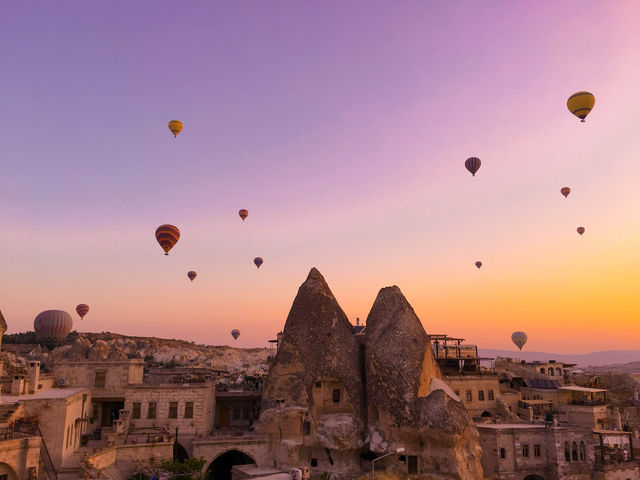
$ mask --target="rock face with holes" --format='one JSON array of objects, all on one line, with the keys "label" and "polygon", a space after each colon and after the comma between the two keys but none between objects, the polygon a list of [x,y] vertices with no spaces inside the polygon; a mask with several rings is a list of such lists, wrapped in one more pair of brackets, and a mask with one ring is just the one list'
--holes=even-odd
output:
[{"label": "rock face with holes", "polygon": [[482,478],[481,457],[477,431],[461,401],[442,380],[428,337],[420,321],[398,287],[382,288],[368,317],[365,333],[356,335],[321,274],[313,268],[299,290],[287,319],[281,340],[264,389],[261,419],[258,429],[265,434],[276,465],[281,468],[308,466],[317,473],[326,472],[354,476],[371,470],[371,459],[401,447],[405,449],[403,457],[391,456],[377,464],[375,468],[394,467],[410,473],[434,474],[444,478],[467,480]]}]

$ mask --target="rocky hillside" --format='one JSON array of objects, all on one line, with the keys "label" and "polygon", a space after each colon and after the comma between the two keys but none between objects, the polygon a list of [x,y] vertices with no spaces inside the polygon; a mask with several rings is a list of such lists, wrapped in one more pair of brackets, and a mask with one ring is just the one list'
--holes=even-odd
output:
[{"label": "rocky hillside", "polygon": [[[244,372],[248,375],[265,375],[268,369],[267,364],[270,353],[269,349],[263,348],[244,349],[225,346],[202,345],[180,340],[149,337],[131,337],[108,332],[98,333],[82,333],[72,332],[67,338],[64,344],[50,351],[40,345],[29,343],[12,343],[12,335],[6,335],[3,344],[5,367],[9,373],[12,368],[18,368],[29,359],[41,360],[45,365],[57,360],[100,360],[138,358],[151,362],[164,364],[171,363],[191,366],[206,367],[233,372]],[[24,339],[26,334],[17,334],[16,338]]]}]

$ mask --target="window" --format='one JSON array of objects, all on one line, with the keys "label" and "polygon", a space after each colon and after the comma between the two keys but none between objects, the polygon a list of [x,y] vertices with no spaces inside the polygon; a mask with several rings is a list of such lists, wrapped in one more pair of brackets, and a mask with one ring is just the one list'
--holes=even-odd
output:
[{"label": "window", "polygon": [[454,391],[455,395],[459,397],[460,395],[460,394],[459,390],[456,390]]},{"label": "window", "polygon": [[178,407],[178,403],[176,402],[170,402],[169,405],[169,409],[168,418],[177,418]]},{"label": "window", "polygon": [[549,376],[555,376],[555,373],[554,368],[549,368],[548,373]]},{"label": "window", "polygon": [[540,457],[541,455],[541,446],[539,445],[534,445],[534,456],[536,457]]},{"label": "window", "polygon": [[541,374],[545,374],[546,372],[544,367],[542,367],[541,369],[540,367],[540,372]]},{"label": "window", "polygon": [[185,402],[184,417],[185,418],[193,418],[193,402]]},{"label": "window", "polygon": [[480,401],[484,401],[485,399],[485,392],[483,390],[479,390],[478,393],[478,400]]},{"label": "window", "polygon": [[568,462],[572,461],[571,460],[570,447],[567,441],[564,444],[564,448],[565,460]]},{"label": "window", "polygon": [[340,401],[340,389],[333,389],[332,395],[333,403],[339,403]]},{"label": "window", "polygon": [[134,402],[132,408],[132,418],[135,419],[139,419],[141,415],[141,403],[139,402]]},{"label": "window", "polygon": [[494,399],[494,391],[492,390],[488,390],[487,393],[488,399],[489,401],[493,401]]},{"label": "window", "polygon": [[321,388],[321,382],[319,381],[315,383],[315,388]]},{"label": "window", "polygon": [[574,461],[578,461],[578,447],[576,442],[573,442],[572,447],[572,460]]},{"label": "window", "polygon": [[472,401],[472,394],[471,390],[467,390],[466,393],[466,400],[468,401]]},{"label": "window", "polygon": [[312,467],[316,467],[318,466],[318,462],[316,458],[311,458],[310,465]]},{"label": "window", "polygon": [[527,445],[522,445],[522,456],[526,458],[530,457],[529,456],[529,446]]},{"label": "window", "polygon": [[106,371],[96,371],[95,376],[94,387],[96,387],[100,388],[105,387],[106,379]]},{"label": "window", "polygon": [[239,420],[241,419],[242,411],[240,407],[234,407],[233,410],[233,419],[235,420]]},{"label": "window", "polygon": [[500,458],[506,458],[506,452],[505,448],[500,448]]},{"label": "window", "polygon": [[2,474],[4,475],[0,475],[0,480],[8,480],[8,474]]},{"label": "window", "polygon": [[70,426],[68,426],[66,430],[66,448],[68,448],[70,443]]},{"label": "window", "polygon": [[310,422],[308,421],[304,421],[303,424],[303,435],[310,435]]},{"label": "window", "polygon": [[155,419],[156,417],[156,402],[149,402],[148,407],[147,418],[151,419]]},{"label": "window", "polygon": [[583,461],[586,459],[586,449],[584,441],[581,441],[580,444],[580,460]]}]

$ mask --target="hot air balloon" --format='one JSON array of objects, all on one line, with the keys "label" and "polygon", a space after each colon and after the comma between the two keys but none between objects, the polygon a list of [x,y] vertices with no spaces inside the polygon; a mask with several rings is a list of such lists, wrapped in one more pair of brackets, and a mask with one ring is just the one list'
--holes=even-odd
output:
[{"label": "hot air balloon", "polygon": [[183,124],[181,121],[175,120],[171,120],[168,125],[170,130],[174,135],[174,137],[178,137],[176,136],[181,132],[183,128]]},{"label": "hot air balloon", "polygon": [[566,198],[567,198],[571,191],[572,190],[568,187],[562,187],[560,191],[562,195]]},{"label": "hot air balloon", "polygon": [[570,96],[567,101],[567,106],[570,112],[582,120],[580,121],[585,123],[585,119],[595,105],[595,96],[589,92],[581,91]]},{"label": "hot air balloon", "polygon": [[476,261],[475,264],[475,265],[479,270],[482,266],[482,262],[480,261]]},{"label": "hot air balloon", "polygon": [[233,329],[231,332],[231,334],[235,341],[236,340],[237,340],[240,335],[241,331],[237,329]]},{"label": "hot air balloon", "polygon": [[81,319],[83,319],[85,315],[89,312],[89,306],[86,304],[78,304],[76,308],[76,312],[77,312]]},{"label": "hot air balloon", "polygon": [[578,226],[577,231],[581,236],[585,232],[585,228],[583,227],[579,227]]},{"label": "hot air balloon", "polygon": [[521,350],[526,343],[527,341],[527,336],[525,332],[519,331],[517,331],[512,333],[511,338],[513,343]]},{"label": "hot air balloon", "polygon": [[73,322],[71,317],[67,312],[59,310],[47,310],[38,314],[34,321],[34,328],[36,336],[36,340],[47,347],[52,348],[62,343],[73,327]]},{"label": "hot air balloon", "polygon": [[172,225],[166,224],[158,227],[155,233],[156,239],[162,248],[165,252],[165,255],[168,255],[168,253],[178,241],[180,237],[180,232],[178,228]]},{"label": "hot air balloon", "polygon": [[193,281],[197,276],[197,272],[193,271],[189,271],[187,274],[188,278],[193,282]]},{"label": "hot air balloon", "polygon": [[469,157],[465,162],[465,166],[468,171],[472,173],[473,177],[475,174],[479,169],[481,165],[481,162],[479,158],[475,157]]},{"label": "hot air balloon", "polygon": [[244,209],[240,209],[242,210],[239,210],[239,215],[243,221],[247,218],[249,213],[248,210]]},{"label": "hot air balloon", "polygon": [[254,259],[254,263],[258,269],[259,268],[263,263],[263,259],[261,257],[257,257]]}]

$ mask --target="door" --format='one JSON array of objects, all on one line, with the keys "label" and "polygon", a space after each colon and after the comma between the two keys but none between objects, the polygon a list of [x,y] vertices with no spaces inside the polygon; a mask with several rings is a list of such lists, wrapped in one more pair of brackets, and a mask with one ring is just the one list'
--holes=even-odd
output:
[{"label": "door", "polygon": [[408,473],[411,474],[417,474],[418,472],[418,467],[417,456],[408,456]]},{"label": "door", "polygon": [[220,405],[219,410],[219,428],[229,428],[229,405]]}]

